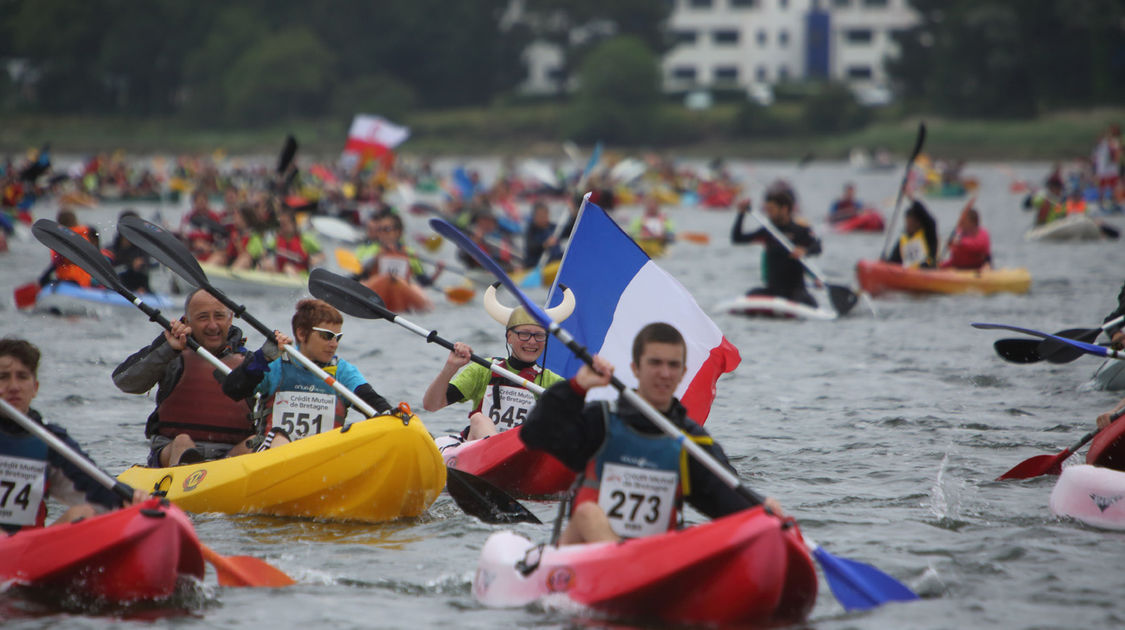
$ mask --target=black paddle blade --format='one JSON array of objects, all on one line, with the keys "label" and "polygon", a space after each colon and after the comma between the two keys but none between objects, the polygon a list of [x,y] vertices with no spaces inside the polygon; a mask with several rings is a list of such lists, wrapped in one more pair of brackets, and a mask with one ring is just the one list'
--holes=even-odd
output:
[{"label": "black paddle blade", "polygon": [[115,288],[121,286],[119,279],[107,260],[94,245],[76,232],[49,219],[40,219],[32,226],[32,234],[44,245],[70,260],[87,272],[104,286]]},{"label": "black paddle blade", "polygon": [[446,488],[457,505],[466,513],[488,524],[503,524],[523,522],[542,524],[537,517],[504,491],[481,478],[466,472],[447,467],[447,483]]},{"label": "black paddle blade", "polygon": [[384,302],[376,292],[355,280],[332,272],[322,268],[316,268],[310,273],[308,287],[313,296],[326,302],[343,312],[351,316],[366,319],[395,319],[395,314],[387,309]]},{"label": "black paddle blade", "polygon": [[118,228],[128,240],[169,268],[178,276],[200,288],[209,288],[209,283],[205,274],[194,257],[187,248],[177,237],[158,226],[136,216],[126,216],[119,221]]},{"label": "black paddle blade", "polygon": [[912,164],[921,152],[926,136],[926,127],[924,122],[920,122],[915,145],[913,148],[911,155],[908,161],[909,164]]},{"label": "black paddle blade", "polygon": [[[1058,364],[1071,362],[1086,354],[1083,350],[1056,340],[1048,338],[1043,340],[1038,344],[1037,351],[1047,361]],[[1065,330],[1055,333],[1056,336],[1069,338],[1088,343],[1094,342],[1100,333],[1102,329],[1085,329],[1079,328]]]},{"label": "black paddle blade", "polygon": [[294,136],[290,134],[287,137],[279,156],[278,164],[275,172],[280,175],[288,169],[294,158],[298,147],[297,141]]},{"label": "black paddle blade", "polygon": [[839,285],[828,284],[827,287],[829,297],[833,305],[839,316],[845,316],[858,302],[859,296],[849,288]]},{"label": "black paddle blade", "polygon": [[1038,349],[1040,342],[1034,339],[1014,338],[1007,338],[994,341],[994,348],[1000,357],[1010,362],[1024,364],[1035,363],[1040,361],[1044,358],[1039,354]]}]

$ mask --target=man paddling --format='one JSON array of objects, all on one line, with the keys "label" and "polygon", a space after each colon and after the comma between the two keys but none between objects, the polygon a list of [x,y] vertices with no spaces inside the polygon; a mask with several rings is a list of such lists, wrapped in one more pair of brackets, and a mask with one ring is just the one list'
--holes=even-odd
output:
[{"label": "man paddling", "polygon": [[[48,495],[69,507],[53,524],[71,522],[121,507],[121,501],[115,494],[60,455],[0,411],[0,499],[0,529],[10,534],[28,527],[41,527],[46,523]],[[29,406],[39,390],[37,371],[41,355],[37,347],[26,340],[4,337],[0,342],[0,397],[21,413],[46,426],[49,431],[76,451],[86,456],[62,426],[44,423],[41,415]],[[134,492],[134,501],[144,501],[145,493],[139,489]]]},{"label": "man paddling", "polygon": [[148,467],[166,467],[243,454],[251,451],[256,431],[251,418],[251,407],[245,402],[231,400],[222,393],[220,383],[213,374],[215,368],[186,344],[189,334],[203,348],[232,368],[238,366],[246,352],[242,331],[232,324],[233,313],[213,296],[202,289],[196,289],[186,298],[184,318],[171,322],[171,331],[165,331],[150,344],[127,358],[113,372],[114,384],[124,392],[142,394],[157,385],[157,406],[146,422],[145,435],[151,439]]},{"label": "man paddling", "polygon": [[[622,396],[615,401],[584,403],[588,390],[610,384],[614,367],[601,357],[595,357],[596,370],[584,365],[572,379],[550,387],[529,414],[520,437],[529,448],[544,450],[583,475],[569,522],[560,539],[560,544],[587,543],[658,534],[677,528],[679,509],[683,500],[713,519],[757,505],[738,493],[693,458],[688,458],[678,439],[665,435]],[[686,371],[687,345],[678,330],[667,323],[653,323],[642,328],[633,341],[631,368],[638,381],[637,393],[722,464],[731,467],[723,451],[700,425],[688,418],[686,410],[674,394]],[[782,510],[774,499],[766,499],[765,505],[779,516]]]},{"label": "man paddling", "polygon": [[764,227],[750,233],[743,232],[742,222],[750,208],[749,203],[740,204],[730,237],[733,244],[762,243],[766,246],[764,258],[766,286],[749,290],[746,295],[763,295],[780,297],[817,308],[817,303],[805,286],[804,276],[805,270],[799,258],[820,254],[822,245],[810,227],[795,222],[792,217],[794,202],[792,194],[786,190],[778,189],[767,194],[764,205],[766,213],[770,220],[795,246],[792,252],[771,236],[768,230]]}]

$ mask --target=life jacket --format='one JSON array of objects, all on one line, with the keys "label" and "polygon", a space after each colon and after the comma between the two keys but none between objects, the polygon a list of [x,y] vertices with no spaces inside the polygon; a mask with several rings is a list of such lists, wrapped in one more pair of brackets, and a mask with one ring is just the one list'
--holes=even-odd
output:
[{"label": "life jacket", "polygon": [[24,528],[41,527],[45,525],[47,510],[46,501],[49,491],[47,458],[49,449],[44,442],[32,434],[10,434],[5,431],[0,436],[0,489],[0,528],[11,533]]},{"label": "life jacket", "polygon": [[932,255],[926,242],[924,230],[918,230],[914,235],[908,236],[904,234],[899,237],[899,250],[903,267],[911,267],[915,268],[932,263],[931,257]]},{"label": "life jacket", "polygon": [[[329,431],[343,426],[348,408],[343,398],[318,376],[291,361],[288,355],[283,355],[273,369],[280,369],[280,375],[276,390],[265,399],[260,415],[270,420],[269,427],[285,429],[292,440]],[[323,370],[334,377],[337,369],[335,357],[332,365],[322,366]]]},{"label": "life jacket", "polygon": [[631,427],[618,415],[616,401],[602,403],[606,439],[585,469],[574,503],[595,502],[605,511],[614,532],[625,538],[636,538],[667,532],[676,527],[679,510],[688,483],[686,452],[678,439],[664,434],[644,434]]},{"label": "life jacket", "polygon": [[[157,422],[154,428],[155,433],[168,437],[185,434],[197,441],[234,444],[255,432],[248,402],[232,400],[221,391],[221,386],[213,374],[215,368],[200,355],[191,349],[184,349],[181,355],[183,362],[183,371],[172,392],[158,404],[156,412]],[[242,362],[243,356],[233,353],[219,359],[233,369]]]},{"label": "life jacket", "polygon": [[292,257],[282,255],[279,253],[276,257],[276,262],[279,269],[284,267],[287,264],[295,265],[298,269],[304,271],[308,270],[309,262],[309,255],[305,250],[300,235],[298,234],[288,238],[277,236],[275,246],[276,252],[287,252],[293,255]]},{"label": "life jacket", "polygon": [[1083,199],[1075,200],[1071,199],[1067,199],[1065,203],[1066,214],[1067,216],[1085,214],[1086,212],[1086,201]]},{"label": "life jacket", "polygon": [[[91,275],[84,270],[79,266],[59,254],[55,253],[55,275],[58,280],[73,282],[83,287],[90,287],[92,279]],[[77,226],[69,228],[80,235],[88,241],[91,241],[90,230],[88,226]]]},{"label": "life jacket", "polygon": [[[502,432],[522,424],[536,401],[535,393],[493,372],[488,384],[488,389],[478,405],[470,413],[482,412],[490,418],[497,427],[498,432]],[[543,368],[535,363],[515,373],[526,381],[534,382],[542,377]],[[507,360],[495,358],[501,368],[507,369]]]}]

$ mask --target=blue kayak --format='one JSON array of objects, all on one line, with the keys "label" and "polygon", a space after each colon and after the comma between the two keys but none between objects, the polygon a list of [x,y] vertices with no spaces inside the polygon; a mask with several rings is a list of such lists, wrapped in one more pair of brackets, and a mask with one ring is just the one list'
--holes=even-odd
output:
[{"label": "blue kayak", "polygon": [[[65,314],[85,314],[92,308],[101,305],[127,307],[132,307],[133,304],[114,291],[102,288],[84,287],[68,282],[56,282],[43,287],[36,296],[35,310],[54,312]],[[143,302],[154,308],[167,309],[175,305],[173,299],[166,295],[149,293],[139,295]]]}]

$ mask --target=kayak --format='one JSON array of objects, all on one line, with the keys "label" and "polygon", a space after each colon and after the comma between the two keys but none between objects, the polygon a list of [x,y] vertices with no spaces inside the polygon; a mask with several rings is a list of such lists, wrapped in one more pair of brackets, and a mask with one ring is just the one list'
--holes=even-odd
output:
[{"label": "kayak", "polygon": [[[35,311],[63,315],[72,315],[89,316],[96,315],[104,307],[133,307],[134,305],[116,292],[105,288],[86,287],[70,282],[55,282],[42,287],[38,293],[33,307]],[[166,295],[149,293],[138,296],[144,303],[156,309],[168,309],[174,306],[174,301]]]},{"label": "kayak", "polygon": [[575,602],[614,616],[652,619],[671,624],[738,624],[758,627],[796,623],[805,619],[814,605],[818,587],[816,571],[797,527],[784,524],[758,507],[674,532],[616,543],[597,543],[556,547],[536,544],[510,531],[494,533],[485,543],[471,589],[475,598],[487,607],[522,607],[548,595],[561,594]]},{"label": "kayak", "polygon": [[187,517],[182,511],[164,500],[154,498],[136,505],[77,522],[21,531],[11,536],[0,536],[0,583],[14,583],[35,588],[63,589],[72,594],[117,603],[168,597],[172,594],[179,576],[190,576],[202,580],[204,573],[204,562],[199,542]]},{"label": "kayak", "polygon": [[1118,420],[1098,433],[1092,441],[1086,456],[1086,464],[1067,467],[1062,472],[1050,496],[1049,506],[1053,514],[1069,517],[1092,526],[1106,529],[1125,530],[1125,442],[1125,422]]},{"label": "kayak", "polygon": [[117,478],[136,488],[165,490],[167,498],[187,512],[248,513],[376,522],[420,515],[436,498],[446,483],[443,460],[421,420],[412,415],[407,426],[398,416],[390,415],[357,422],[344,428],[317,434],[269,450],[224,459],[168,468],[130,467]]},{"label": "kayak", "polygon": [[413,312],[425,312],[433,309],[433,303],[425,293],[422,287],[403,280],[393,274],[385,273],[372,276],[361,282],[380,296],[388,309],[396,313]]},{"label": "kayak", "polygon": [[1025,240],[1101,240],[1105,235],[1096,221],[1087,216],[1079,214],[1060,218],[1029,230],[1025,235]]},{"label": "kayak", "polygon": [[1026,268],[1008,268],[977,270],[931,269],[910,268],[880,261],[860,260],[857,264],[856,272],[859,283],[864,290],[873,295],[894,290],[921,293],[975,293],[988,294],[1001,292],[1024,293],[1030,289],[1031,277]]},{"label": "kayak", "polygon": [[221,290],[228,290],[239,291],[249,289],[280,289],[296,291],[304,291],[307,283],[307,274],[294,275],[253,269],[235,269],[204,262],[199,264],[212,284]]},{"label": "kayak", "polygon": [[656,258],[660,257],[666,252],[667,242],[664,238],[641,238],[635,240],[638,246],[651,258]]},{"label": "kayak", "polygon": [[715,307],[714,311],[753,317],[764,317],[794,319],[827,320],[833,320],[837,318],[837,314],[833,311],[825,309],[812,307],[806,304],[775,296],[755,295],[743,295],[721,303]]},{"label": "kayak", "polygon": [[1116,391],[1125,389],[1125,361],[1114,359],[1107,359],[1097,370],[1093,377],[1093,389],[1100,390]]},{"label": "kayak", "polygon": [[830,222],[831,226],[835,231],[844,233],[860,231],[861,232],[882,232],[884,228],[884,220],[882,214],[873,209],[868,208],[861,211],[852,217],[838,221]]},{"label": "kayak", "polygon": [[545,451],[528,450],[519,437],[520,425],[506,431],[481,439],[446,448],[441,452],[447,466],[478,476],[509,493],[527,496],[542,496],[562,493],[570,487],[576,477],[575,473]]}]

